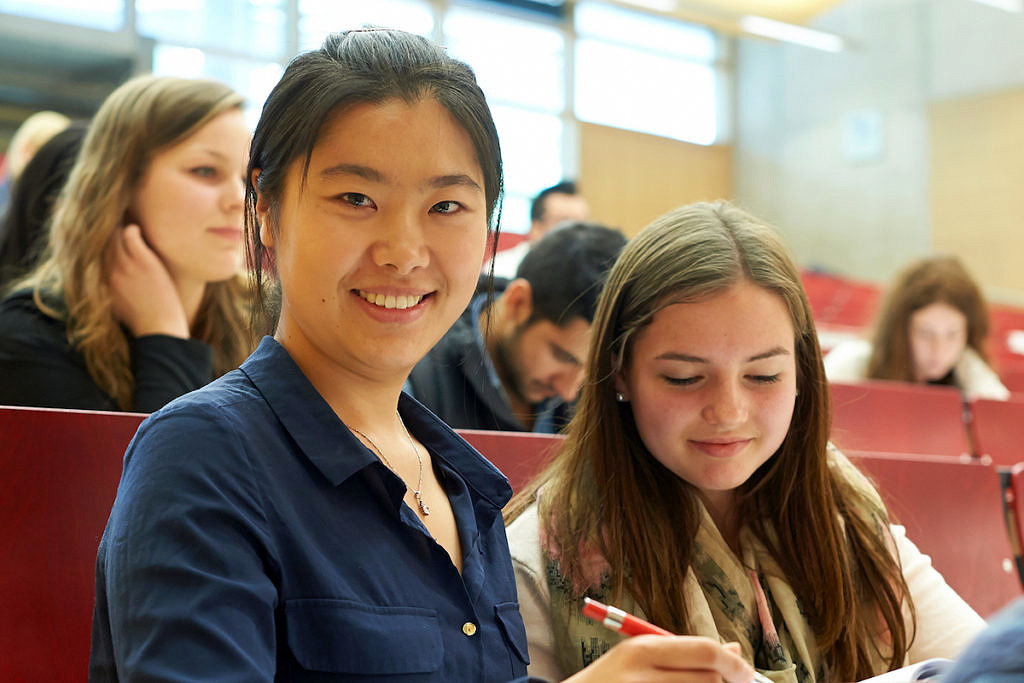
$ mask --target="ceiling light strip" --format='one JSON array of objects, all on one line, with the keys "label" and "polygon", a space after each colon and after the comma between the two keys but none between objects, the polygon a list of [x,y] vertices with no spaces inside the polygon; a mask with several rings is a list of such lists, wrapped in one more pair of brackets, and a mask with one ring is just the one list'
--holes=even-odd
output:
[{"label": "ceiling light strip", "polygon": [[841,52],[844,48],[844,40],[838,35],[778,21],[758,16],[748,15],[740,18],[739,23],[740,28],[743,32],[784,42],[791,43],[829,52]]}]

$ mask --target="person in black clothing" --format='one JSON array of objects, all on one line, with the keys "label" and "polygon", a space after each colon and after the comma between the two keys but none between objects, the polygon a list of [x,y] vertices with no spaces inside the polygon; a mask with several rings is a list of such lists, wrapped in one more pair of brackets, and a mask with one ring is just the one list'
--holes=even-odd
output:
[{"label": "person in black clothing", "polygon": [[129,80],[109,96],[93,120],[54,214],[47,248],[39,264],[0,301],[0,404],[29,406],[150,412],[237,366],[251,349],[241,272],[245,157],[250,135],[241,108],[243,98],[224,84],[208,80],[145,76]]},{"label": "person in black clothing", "polygon": [[411,373],[406,390],[454,428],[557,433],[568,421],[571,406],[583,380],[582,364],[586,354],[597,298],[606,274],[627,239],[619,231],[594,223],[578,222],[559,227],[542,238],[524,258],[513,281],[496,281],[497,298],[492,303],[484,282],[462,317]]},{"label": "person in black clothing", "polygon": [[44,144],[26,165],[13,189],[9,205],[0,222],[0,288],[29,271],[32,264],[45,244],[46,228],[59,194],[66,181],[82,143],[87,127],[85,123],[73,123]]}]

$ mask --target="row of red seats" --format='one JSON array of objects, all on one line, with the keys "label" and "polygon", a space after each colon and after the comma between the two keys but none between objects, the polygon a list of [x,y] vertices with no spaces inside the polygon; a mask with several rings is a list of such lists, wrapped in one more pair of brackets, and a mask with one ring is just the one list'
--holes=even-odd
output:
[{"label": "row of red seats", "polygon": [[[123,451],[144,415],[66,410],[0,407],[0,466],[4,505],[0,520],[0,603],[5,607],[0,629],[0,681],[83,681],[86,677],[94,586],[94,556],[119,481]],[[853,449],[849,454],[874,478],[896,517],[944,576],[982,615],[989,615],[1022,592],[1013,567],[1013,553],[1002,517],[999,475],[992,465],[949,457],[882,454]],[[504,472],[516,490],[535,474],[556,449],[561,437],[466,430],[459,432]],[[1024,499],[1024,467],[1018,467],[1008,479]]]},{"label": "row of red seats", "polygon": [[[952,513],[959,516],[966,500],[968,509],[980,513],[983,505],[989,518],[998,513],[1005,521],[1006,538],[1020,577],[1024,582],[1024,420],[1024,395],[1016,394],[1009,400],[976,399],[966,402],[955,388],[879,381],[854,384],[830,383],[833,400],[833,441],[846,452],[868,451],[912,454],[946,463],[943,467],[952,472],[957,463],[987,468],[983,476],[964,470],[964,480],[935,495],[955,501]],[[941,552],[951,552],[965,560],[986,557],[982,548],[979,556],[965,551],[962,535],[952,532]],[[907,488],[917,484],[908,478],[889,502],[899,514],[904,500],[928,495],[927,487],[917,494],[907,494]],[[971,535],[969,525],[949,526]],[[998,542],[985,532],[985,544]],[[994,530],[997,526],[991,518],[992,524],[978,529]],[[941,555],[935,555],[935,565],[942,568]],[[1007,547],[1000,544],[998,554]]]},{"label": "row of red seats", "polygon": [[1024,461],[1024,394],[1016,394],[1006,401],[978,399],[965,403],[956,388],[876,380],[858,383],[830,383],[833,412],[832,440],[843,449],[927,454],[945,456],[976,458],[1005,467]]}]

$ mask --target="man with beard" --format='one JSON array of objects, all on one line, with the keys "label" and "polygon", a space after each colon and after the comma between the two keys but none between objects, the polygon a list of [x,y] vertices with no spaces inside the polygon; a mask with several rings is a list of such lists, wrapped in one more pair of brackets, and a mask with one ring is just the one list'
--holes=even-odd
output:
[{"label": "man with beard", "polygon": [[627,239],[618,231],[595,223],[577,222],[561,226],[541,238],[520,263],[514,280],[494,279],[495,296],[491,299],[486,275],[468,308],[447,334],[412,371],[405,389],[454,428],[556,433],[568,422],[573,404],[583,380],[583,362],[588,349],[592,319],[605,276]]}]

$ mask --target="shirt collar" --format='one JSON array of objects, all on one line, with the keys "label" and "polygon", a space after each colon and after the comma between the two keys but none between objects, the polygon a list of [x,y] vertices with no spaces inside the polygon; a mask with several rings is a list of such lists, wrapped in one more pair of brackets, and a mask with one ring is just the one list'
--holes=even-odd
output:
[{"label": "shirt collar", "polygon": [[333,485],[338,485],[358,471],[377,460],[349,430],[311,383],[283,346],[271,337],[265,336],[257,349],[242,365],[241,369],[250,379],[304,455],[312,462]]},{"label": "shirt collar", "polygon": [[484,498],[500,510],[511,497],[512,490],[505,476],[491,463],[439,418],[407,394],[403,393],[399,401],[399,411],[407,427],[428,450],[447,467],[460,475],[474,496]]},{"label": "shirt collar", "polygon": [[[263,338],[257,349],[241,367],[303,453],[334,486],[338,485],[362,469],[379,461],[337,416],[284,348],[272,336]],[[499,510],[511,498],[512,490],[504,476],[447,425],[411,397],[403,393],[399,401],[399,412],[408,429],[437,458],[463,478],[472,494],[484,498]]]}]

